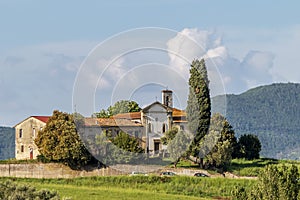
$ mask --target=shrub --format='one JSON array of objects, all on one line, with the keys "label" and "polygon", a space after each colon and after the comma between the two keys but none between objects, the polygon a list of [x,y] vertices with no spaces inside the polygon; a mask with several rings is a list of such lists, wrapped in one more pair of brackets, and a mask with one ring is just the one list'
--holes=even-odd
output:
[{"label": "shrub", "polygon": [[57,192],[53,192],[48,190],[41,190],[39,191],[32,187],[24,185],[18,185],[10,181],[5,181],[7,182],[0,182],[0,199],[8,199],[27,200],[59,200],[60,198]]},{"label": "shrub", "polygon": [[259,176],[258,182],[252,189],[247,191],[244,187],[235,188],[232,192],[232,196],[233,195],[235,199],[249,199],[249,200],[253,199],[276,200],[295,200],[300,199],[300,190],[299,175],[298,168],[294,165],[268,165],[262,171]]}]

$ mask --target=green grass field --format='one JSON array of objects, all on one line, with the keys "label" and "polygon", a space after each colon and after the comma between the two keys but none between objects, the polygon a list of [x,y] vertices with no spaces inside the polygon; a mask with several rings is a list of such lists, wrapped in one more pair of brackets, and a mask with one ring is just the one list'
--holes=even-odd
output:
[{"label": "green grass field", "polygon": [[137,200],[146,199],[169,199],[210,199],[227,198],[231,196],[231,191],[235,186],[240,185],[247,187],[251,186],[255,182],[254,180],[238,179],[214,178],[200,178],[181,176],[174,177],[144,176],[137,176],[133,177],[125,176],[112,176],[110,177],[93,177],[69,179],[36,179],[14,178],[0,178],[0,181],[11,180],[19,184],[25,184],[36,187],[38,189],[45,189],[57,191],[61,197],[69,197],[74,200],[79,199],[139,199]]},{"label": "green grass field", "polygon": [[[232,192],[236,186],[240,186],[248,188],[255,184],[257,180],[249,179],[214,178],[202,178],[183,176],[163,177],[151,175],[149,176],[116,176],[94,177],[90,177],[67,179],[42,179],[20,178],[0,178],[0,182],[9,180],[18,184],[29,185],[41,189],[55,190],[65,199],[79,200],[84,199],[90,200],[97,199],[113,199],[124,200],[128,199],[132,200],[169,199],[183,199],[187,200],[192,199],[230,199]],[[233,160],[232,164],[229,169],[229,171],[237,175],[244,176],[256,176],[264,166],[270,164],[296,164],[300,168],[300,163],[296,161],[283,161],[268,159],[259,159],[254,161],[240,160]],[[180,167],[195,168],[196,166],[185,161],[180,163]],[[212,171],[209,173],[217,173]]]}]

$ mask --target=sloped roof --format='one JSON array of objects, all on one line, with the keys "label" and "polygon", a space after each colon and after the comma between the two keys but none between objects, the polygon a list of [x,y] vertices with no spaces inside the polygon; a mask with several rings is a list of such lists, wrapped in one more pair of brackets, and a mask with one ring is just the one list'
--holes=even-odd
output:
[{"label": "sloped roof", "polygon": [[129,113],[120,113],[113,116],[114,119],[133,119],[131,120],[136,119],[141,119],[141,112],[131,112]]},{"label": "sloped roof", "polygon": [[153,105],[157,104],[161,106],[167,110],[168,108],[170,108],[165,105],[157,101],[155,101],[155,102],[149,105],[142,109],[143,113],[144,112],[150,109]]},{"label": "sloped roof", "polygon": [[174,117],[185,117],[186,116],[186,112],[184,110],[176,109],[178,108],[173,108],[172,115]]},{"label": "sloped roof", "polygon": [[51,116],[32,116],[28,117],[20,122],[13,127],[15,127],[25,121],[31,118],[34,118],[42,122],[47,123],[50,117]]},{"label": "sloped roof", "polygon": [[47,123],[50,117],[51,116],[31,116],[45,123]]},{"label": "sloped roof", "polygon": [[88,126],[92,126],[109,127],[126,127],[124,126],[131,127],[141,127],[142,125],[141,123],[130,121],[132,120],[127,119],[123,119],[105,118],[85,118],[85,125]]}]

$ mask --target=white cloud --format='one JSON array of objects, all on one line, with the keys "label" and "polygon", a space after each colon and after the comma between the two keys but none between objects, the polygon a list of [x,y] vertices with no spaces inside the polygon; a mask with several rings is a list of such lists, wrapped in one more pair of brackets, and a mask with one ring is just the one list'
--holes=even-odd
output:
[{"label": "white cloud", "polygon": [[273,67],[274,55],[268,52],[254,51],[249,51],[245,57],[245,58],[240,61],[230,55],[226,46],[222,42],[222,38],[215,32],[204,31],[196,29],[184,29],[175,37],[168,41],[168,47],[170,52],[176,52],[176,54],[170,53],[170,65],[177,69],[187,77],[189,76],[189,64],[180,57],[183,57],[190,61],[196,58],[205,58],[207,66],[212,96],[226,92],[227,93],[238,93],[243,92],[252,87],[262,84],[267,84],[273,81],[272,69]]}]

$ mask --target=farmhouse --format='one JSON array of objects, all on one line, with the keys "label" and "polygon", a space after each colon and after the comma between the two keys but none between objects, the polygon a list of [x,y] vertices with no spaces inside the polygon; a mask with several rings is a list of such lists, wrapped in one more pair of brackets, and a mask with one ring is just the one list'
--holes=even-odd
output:
[{"label": "farmhouse", "polygon": [[35,159],[38,154],[39,156],[39,153],[37,147],[34,142],[39,130],[40,130],[45,126],[47,122],[50,117],[48,116],[31,116],[14,126],[15,130],[15,155],[16,159]]},{"label": "farmhouse", "polygon": [[[170,90],[162,90],[162,103],[157,101],[156,101],[142,109],[140,112],[124,113],[115,115],[110,118],[84,118],[84,134],[82,139],[95,140],[95,135],[99,134],[102,130],[108,131],[114,135],[116,135],[121,131],[122,131],[138,139],[142,147],[148,151],[152,155],[160,153],[167,148],[166,146],[161,143],[161,137],[163,137],[165,132],[169,130],[173,127],[177,127],[180,131],[186,129],[187,123],[185,111],[173,107],[173,92]],[[15,131],[16,159],[35,159],[39,153],[34,141],[37,135],[38,131],[42,129],[46,124],[50,116],[32,116],[15,125]]]}]

